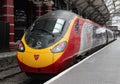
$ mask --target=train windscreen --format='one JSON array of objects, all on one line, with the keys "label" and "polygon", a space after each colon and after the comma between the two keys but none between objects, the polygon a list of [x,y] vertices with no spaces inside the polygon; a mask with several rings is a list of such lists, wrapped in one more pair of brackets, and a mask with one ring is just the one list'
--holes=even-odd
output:
[{"label": "train windscreen", "polygon": [[34,48],[38,49],[45,48],[53,44],[54,43],[56,38],[60,38],[59,37],[57,34],[61,35],[59,34],[62,32],[64,24],[65,24],[65,20],[61,19],[37,19],[39,20],[35,21],[28,31],[26,33],[25,39],[27,44],[31,47]]},{"label": "train windscreen", "polygon": [[60,33],[62,30],[63,26],[65,22],[64,20],[60,19],[42,19],[44,20],[39,20],[34,23],[31,28],[31,31],[35,31],[38,30],[36,31],[41,30],[45,30],[51,33]]}]

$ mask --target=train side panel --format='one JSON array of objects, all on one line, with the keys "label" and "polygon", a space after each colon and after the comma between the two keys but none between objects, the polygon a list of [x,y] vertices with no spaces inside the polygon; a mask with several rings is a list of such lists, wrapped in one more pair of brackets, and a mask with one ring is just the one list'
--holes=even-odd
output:
[{"label": "train side panel", "polygon": [[84,22],[83,27],[82,25],[81,36],[81,44],[79,45],[81,45],[79,54],[84,53],[86,51],[87,51],[92,48],[93,40],[92,42],[93,37],[92,39],[93,33],[93,28],[92,24],[88,23],[89,22]]},{"label": "train side panel", "polygon": [[108,43],[114,40],[114,35],[112,31],[107,29],[106,30],[106,31]]},{"label": "train side panel", "polygon": [[97,47],[98,46],[102,45],[106,43],[106,34],[105,29],[100,27],[94,26],[93,31],[93,48]]}]

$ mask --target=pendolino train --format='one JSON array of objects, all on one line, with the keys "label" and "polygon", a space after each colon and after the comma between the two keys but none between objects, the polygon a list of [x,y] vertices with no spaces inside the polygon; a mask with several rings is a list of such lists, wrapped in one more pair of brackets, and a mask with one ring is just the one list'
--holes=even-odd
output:
[{"label": "pendolino train", "polygon": [[18,45],[18,48],[17,57],[19,65],[22,71],[27,73],[28,74],[57,74],[59,73],[71,65],[75,59],[77,57],[86,52],[87,52],[93,48],[97,47],[98,46],[106,44],[111,41],[114,40],[114,36],[112,31],[101,26],[89,20],[81,18],[81,17],[69,11],[58,10],[56,11],[52,11],[38,18],[28,29],[25,33]]}]

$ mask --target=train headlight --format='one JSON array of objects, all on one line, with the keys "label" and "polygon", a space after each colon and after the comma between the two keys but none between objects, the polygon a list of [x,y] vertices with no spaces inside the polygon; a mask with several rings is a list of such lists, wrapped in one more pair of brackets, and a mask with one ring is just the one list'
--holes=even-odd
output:
[{"label": "train headlight", "polygon": [[25,49],[23,44],[22,41],[19,41],[18,46],[18,51],[23,52],[24,52]]},{"label": "train headlight", "polygon": [[51,51],[54,53],[56,53],[64,51],[65,47],[66,49],[67,42],[65,41],[63,42],[62,42],[55,46]]}]

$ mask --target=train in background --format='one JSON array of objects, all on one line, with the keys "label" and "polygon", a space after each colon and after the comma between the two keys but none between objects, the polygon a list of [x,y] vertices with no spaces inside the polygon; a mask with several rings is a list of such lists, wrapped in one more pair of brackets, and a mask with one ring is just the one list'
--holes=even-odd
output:
[{"label": "train in background", "polygon": [[77,57],[81,56],[81,54],[85,53],[94,48],[98,46],[101,46],[107,44],[112,41],[114,40],[114,35],[112,31],[93,22],[87,19],[82,18],[78,15],[74,13],[67,11],[62,10],[58,10],[56,11],[52,11],[38,18],[28,29],[25,33],[18,45],[18,49],[17,56],[19,66],[23,72],[25,72],[28,74],[37,74],[42,75],[47,74],[51,75],[53,74],[57,74],[69,67]]}]

